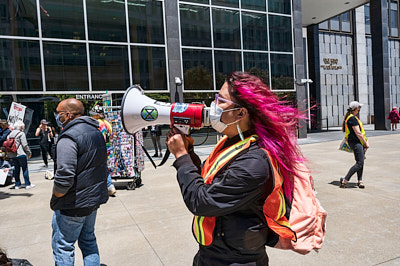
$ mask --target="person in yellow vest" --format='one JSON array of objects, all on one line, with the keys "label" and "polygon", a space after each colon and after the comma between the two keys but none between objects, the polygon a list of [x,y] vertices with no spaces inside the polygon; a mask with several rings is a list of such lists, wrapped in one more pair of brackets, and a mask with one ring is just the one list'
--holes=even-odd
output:
[{"label": "person in yellow vest", "polygon": [[345,132],[345,137],[347,140],[349,145],[353,151],[356,162],[349,170],[347,174],[344,178],[340,178],[340,187],[345,188],[350,179],[354,173],[357,173],[358,182],[357,184],[359,188],[365,188],[365,186],[362,179],[364,163],[365,155],[366,150],[369,148],[369,143],[364,130],[362,122],[357,117],[363,104],[356,101],[351,101],[349,107],[343,121],[342,126],[342,131]]},{"label": "person in yellow vest", "polygon": [[280,236],[296,241],[296,235],[290,228],[288,221],[289,211],[285,209],[290,205],[293,189],[294,165],[305,160],[298,148],[295,135],[298,118],[302,117],[295,108],[278,99],[259,78],[244,72],[235,72],[229,75],[211,105],[210,112],[210,120],[213,128],[224,135],[201,167],[199,158],[193,152],[193,139],[178,133],[177,129],[172,129],[167,139],[168,148],[176,159],[173,165],[177,170],[177,178],[186,207],[194,214],[192,229],[195,239],[199,245],[199,250],[193,261],[193,265],[268,265],[269,261],[265,245],[274,245]]}]

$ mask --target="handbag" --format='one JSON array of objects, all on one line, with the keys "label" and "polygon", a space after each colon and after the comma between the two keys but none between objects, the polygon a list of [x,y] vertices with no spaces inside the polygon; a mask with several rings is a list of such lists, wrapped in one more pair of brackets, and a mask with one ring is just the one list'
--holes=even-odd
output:
[{"label": "handbag", "polygon": [[353,151],[351,147],[349,145],[347,139],[344,138],[341,142],[340,145],[338,149],[344,151],[352,153]]}]

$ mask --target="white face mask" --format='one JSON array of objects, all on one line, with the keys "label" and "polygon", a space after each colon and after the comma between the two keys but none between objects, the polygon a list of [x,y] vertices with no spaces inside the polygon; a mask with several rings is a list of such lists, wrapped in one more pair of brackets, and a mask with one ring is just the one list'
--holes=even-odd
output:
[{"label": "white face mask", "polygon": [[242,108],[234,108],[226,110],[224,110],[216,104],[214,103],[216,102],[212,102],[210,108],[210,115],[209,113],[210,118],[211,126],[217,131],[221,133],[226,129],[226,127],[232,124],[237,123],[237,121],[234,121],[230,123],[226,124],[221,121],[221,117],[223,112],[231,111],[240,109]]}]

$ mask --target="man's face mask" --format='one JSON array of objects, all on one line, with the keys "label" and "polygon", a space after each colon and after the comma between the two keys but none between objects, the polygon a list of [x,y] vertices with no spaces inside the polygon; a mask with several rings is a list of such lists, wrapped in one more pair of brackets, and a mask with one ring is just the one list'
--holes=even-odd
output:
[{"label": "man's face mask", "polygon": [[231,103],[237,105],[239,105],[229,100],[223,98],[216,94],[215,97],[215,101],[212,102],[210,108],[210,118],[211,126],[217,131],[221,133],[226,129],[226,127],[237,122],[238,121],[234,121],[230,123],[226,124],[221,121],[221,117],[223,112],[226,112],[241,109],[241,107],[238,107],[225,110],[218,106],[218,103],[225,102]]}]

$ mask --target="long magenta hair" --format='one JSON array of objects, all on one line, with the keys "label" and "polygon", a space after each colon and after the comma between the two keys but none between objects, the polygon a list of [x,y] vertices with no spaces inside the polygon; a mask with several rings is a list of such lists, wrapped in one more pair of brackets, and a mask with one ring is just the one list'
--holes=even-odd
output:
[{"label": "long magenta hair", "polygon": [[298,119],[305,119],[296,108],[281,100],[257,77],[244,72],[235,72],[227,77],[226,81],[229,86],[229,93],[235,100],[235,102],[248,109],[252,126],[259,137],[258,143],[261,148],[265,148],[276,159],[282,174],[284,181],[284,193],[290,200],[292,197],[293,185],[291,177],[296,176],[296,164],[305,160],[297,145],[296,128],[298,125]]}]

